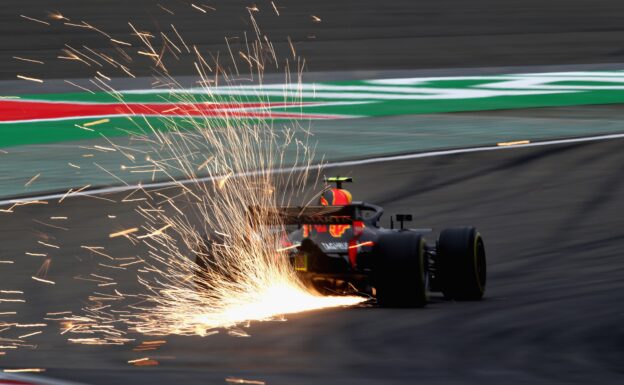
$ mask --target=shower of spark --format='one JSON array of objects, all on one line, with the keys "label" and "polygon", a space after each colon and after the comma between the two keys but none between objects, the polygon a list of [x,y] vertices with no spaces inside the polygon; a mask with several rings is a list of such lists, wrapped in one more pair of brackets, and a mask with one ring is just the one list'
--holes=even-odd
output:
[{"label": "shower of spark", "polygon": [[[119,257],[108,255],[102,247],[82,246],[89,252],[105,260],[112,276],[117,272],[135,274],[141,289],[137,293],[124,291],[124,280],[98,273],[89,278],[99,283],[82,315],[60,315],[57,319],[71,342],[89,344],[122,344],[130,341],[127,332],[137,332],[149,335],[209,335],[219,328],[234,328],[253,321],[276,320],[287,314],[325,308],[356,305],[366,299],[359,296],[323,296],[301,284],[289,261],[283,243],[287,228],[276,219],[254,218],[248,215],[250,206],[271,208],[292,203],[309,202],[310,195],[304,188],[308,182],[318,180],[318,168],[310,167],[314,156],[308,141],[309,133],[295,122],[276,124],[271,119],[257,120],[238,113],[235,107],[245,101],[214,96],[211,90],[221,82],[231,86],[237,84],[233,77],[241,75],[235,57],[248,67],[250,76],[261,84],[264,70],[269,65],[278,65],[277,54],[267,37],[260,32],[250,12],[256,39],[235,55],[228,43],[234,69],[231,73],[215,59],[210,65],[195,46],[190,49],[172,25],[180,44],[194,53],[194,65],[203,91],[185,92],[168,74],[163,55],[177,47],[163,32],[163,48],[155,47],[153,38],[156,34],[139,30],[132,24],[133,38],[143,46],[137,52],[153,61],[154,68],[161,76],[155,86],[162,90],[166,84],[172,97],[181,108],[160,117],[167,130],[154,129],[149,120],[131,117],[133,141],[152,147],[149,153],[111,143],[109,148],[125,157],[120,172],[144,172],[159,180],[167,179],[175,182],[175,186],[158,189],[140,189],[127,196],[122,202],[136,202],[136,211],[144,222],[103,234],[107,239],[128,240],[130,247],[140,247],[141,255],[136,257]],[[218,119],[201,113],[210,111],[195,106],[226,103],[228,107]],[[106,77],[96,76],[94,83],[124,103],[123,95],[109,87]],[[274,107],[271,101],[258,95],[262,101],[255,108],[270,118]],[[299,83],[303,62],[299,61],[295,70],[295,83]],[[124,177],[115,170],[104,170],[119,179]],[[291,100],[294,96],[290,90],[285,98]],[[288,80],[291,71],[288,65],[285,69]],[[128,115],[136,115],[129,104]]]}]

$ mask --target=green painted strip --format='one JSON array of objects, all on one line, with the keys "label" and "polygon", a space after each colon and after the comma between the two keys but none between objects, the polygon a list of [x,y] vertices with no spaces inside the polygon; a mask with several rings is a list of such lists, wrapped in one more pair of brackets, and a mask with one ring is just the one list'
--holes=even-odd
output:
[{"label": "green painted strip", "polygon": [[[321,103],[321,105],[290,108],[281,108],[275,112],[290,112],[301,111],[305,120],[305,114],[324,114],[369,117],[528,108],[624,103],[624,71],[596,72],[580,72],[491,76],[368,80],[306,84],[295,87],[286,93],[282,85],[270,85],[262,87],[222,87],[211,90],[211,96],[199,90],[191,90],[176,94],[154,90],[121,92],[117,97],[103,93],[79,93],[32,95],[22,95],[24,100],[106,103],[117,103],[119,95],[127,103],[182,102],[270,102],[299,101]],[[110,137],[127,135],[128,131],[138,128],[126,118],[110,118],[109,123],[92,127],[93,132],[81,129],[74,125],[91,121],[95,118],[80,118],[72,120],[8,123],[0,123],[0,147],[88,139],[104,136]],[[148,118],[149,124],[159,130],[168,130],[168,124],[160,118]],[[193,127],[181,119],[175,119],[185,129]],[[147,130],[147,125],[143,121],[138,130]],[[219,124],[219,120],[213,120],[211,124]],[[296,89],[302,89],[300,95]]]},{"label": "green painted strip", "polygon": [[[92,118],[67,121],[48,121],[5,124],[0,125],[0,131],[2,135],[2,142],[0,147],[6,147],[31,144],[39,144],[102,138],[111,138],[131,135],[136,136],[143,136],[152,134],[150,127],[158,131],[170,131],[171,123],[159,118],[147,118],[148,124],[140,118],[135,118],[131,121],[127,116],[117,118],[109,118],[110,122],[91,127],[92,131],[85,130],[78,127],[74,124],[82,124],[95,120]],[[176,119],[176,130],[192,130],[203,122],[199,119],[196,120],[196,124],[192,124],[189,118]],[[212,119],[210,124],[216,125],[225,124],[224,120]],[[253,122],[253,119],[240,120],[240,122]]]}]

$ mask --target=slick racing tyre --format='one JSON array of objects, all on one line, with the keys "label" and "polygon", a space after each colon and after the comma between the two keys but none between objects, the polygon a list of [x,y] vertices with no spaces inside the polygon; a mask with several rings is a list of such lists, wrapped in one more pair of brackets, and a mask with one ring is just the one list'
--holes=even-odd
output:
[{"label": "slick racing tyre", "polygon": [[438,241],[437,256],[439,262],[441,286],[444,296],[449,299],[462,300],[480,300],[484,295],[486,283],[486,259],[484,243],[481,236],[475,228],[470,227],[444,229],[441,233]]},{"label": "slick racing tyre", "polygon": [[419,235],[405,231],[382,235],[375,245],[376,261],[373,274],[377,300],[380,307],[422,307],[426,305],[428,298],[424,247],[425,243],[423,238]]}]

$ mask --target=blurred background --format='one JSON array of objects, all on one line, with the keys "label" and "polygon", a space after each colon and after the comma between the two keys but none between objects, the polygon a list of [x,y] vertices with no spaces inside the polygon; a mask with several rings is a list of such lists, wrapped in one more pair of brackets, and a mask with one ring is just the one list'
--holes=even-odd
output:
[{"label": "blurred background", "polygon": [[[252,32],[248,14],[253,14],[262,30],[285,57],[290,51],[287,39],[291,39],[298,53],[306,59],[308,71],[346,71],[405,69],[434,69],[614,63],[621,62],[624,54],[622,23],[624,4],[611,0],[591,0],[507,1],[479,0],[468,2],[459,0],[378,2],[374,1],[275,1],[276,12],[271,2],[209,1],[195,2],[205,13],[191,6],[193,2],[172,0],[154,1],[139,0],[128,2],[115,0],[73,1],[9,1],[0,15],[3,38],[0,44],[3,65],[0,74],[3,79],[14,80],[16,72],[24,69],[24,64],[14,60],[13,56],[35,55],[47,65],[39,70],[48,78],[74,78],[91,76],[89,69],[79,63],[70,64],[57,59],[58,52],[66,44],[78,47],[85,45],[100,49],[109,47],[97,32],[69,26],[50,29],[44,24],[26,21],[18,15],[47,19],[45,14],[59,12],[78,24],[83,20],[115,37],[126,40],[129,32],[128,22],[150,31],[172,32],[172,22],[188,42],[192,42],[203,52],[227,52],[225,39],[242,39],[244,31]],[[195,70],[184,63],[170,67],[174,75],[192,75]],[[139,75],[152,75],[147,67]]]}]

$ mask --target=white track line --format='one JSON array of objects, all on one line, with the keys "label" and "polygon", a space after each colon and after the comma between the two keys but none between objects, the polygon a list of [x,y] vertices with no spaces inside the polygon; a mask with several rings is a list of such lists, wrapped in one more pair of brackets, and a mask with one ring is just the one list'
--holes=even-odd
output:
[{"label": "white track line", "polygon": [[[577,143],[624,138],[624,133],[616,134],[566,139],[551,140],[519,145],[509,146],[487,146],[435,151],[389,156],[382,156],[366,159],[347,161],[330,162],[323,164],[319,164],[310,166],[311,170],[364,165],[414,159],[457,154],[502,150],[506,150],[562,144]],[[66,198],[131,191],[141,188],[148,189],[166,187],[182,184],[185,185],[200,182],[210,182],[220,177],[203,177],[201,178],[136,185],[119,186],[100,188],[68,195]],[[53,194],[6,200],[0,200],[0,207],[14,204],[59,199],[66,195],[66,193],[58,193]],[[296,167],[294,168],[286,168],[276,169],[271,172],[275,173],[284,173],[292,171],[302,171],[305,167]],[[240,176],[253,175],[259,173],[256,171],[237,174],[233,177]]]}]

